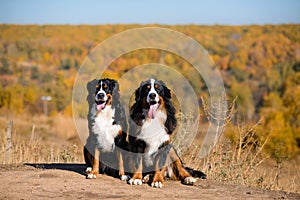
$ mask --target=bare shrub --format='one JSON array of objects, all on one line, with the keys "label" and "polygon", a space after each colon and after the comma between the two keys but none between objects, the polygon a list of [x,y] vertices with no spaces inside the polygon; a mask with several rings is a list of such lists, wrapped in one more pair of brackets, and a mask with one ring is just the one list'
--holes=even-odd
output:
[{"label": "bare shrub", "polygon": [[[200,141],[194,140],[194,143],[188,148],[183,151],[180,150],[185,165],[201,171],[207,174],[208,179],[245,186],[257,187],[274,190],[284,190],[290,192],[299,192],[299,173],[295,173],[287,174],[284,161],[277,162],[271,159],[264,149],[268,141],[270,135],[267,129],[265,136],[257,137],[256,130],[263,123],[263,119],[260,119],[254,124],[247,123],[230,126],[230,130],[236,133],[234,139],[227,137],[223,134],[218,142],[207,156],[202,159],[199,155],[201,148]],[[223,131],[226,125],[230,124],[230,120],[232,119],[235,112],[235,99],[228,109],[228,111],[225,116],[224,114],[225,120],[224,126],[219,128]],[[208,108],[203,100],[203,105],[207,118],[215,117]]]}]

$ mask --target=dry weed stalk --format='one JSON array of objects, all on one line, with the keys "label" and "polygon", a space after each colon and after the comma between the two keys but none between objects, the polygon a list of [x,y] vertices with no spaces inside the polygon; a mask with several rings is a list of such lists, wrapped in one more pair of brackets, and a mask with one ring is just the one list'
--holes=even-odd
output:
[{"label": "dry weed stalk", "polygon": [[[257,137],[256,129],[264,122],[263,118],[261,118],[253,125],[249,125],[249,123],[237,125],[233,127],[238,134],[238,138],[235,142],[230,140],[223,135],[221,139],[222,143],[215,145],[210,154],[209,154],[203,159],[196,154],[202,149],[198,145],[194,144],[184,152],[182,154],[183,161],[187,166],[204,171],[209,179],[246,186],[252,186],[275,190],[284,190],[290,192],[297,192],[296,185],[296,177],[287,178],[287,180],[295,180],[284,183],[282,179],[280,179],[281,175],[282,164],[279,163],[276,168],[268,169],[264,168],[265,164],[264,163],[270,156],[263,151],[269,138],[270,133],[267,132],[265,137]],[[235,109],[236,97],[232,102],[226,111],[227,112],[220,113],[218,108],[222,104],[213,105],[210,110],[202,97],[202,103],[205,114],[209,122],[213,121],[217,123],[218,128],[215,130],[221,133],[224,131],[226,125],[230,123],[234,115],[238,111]],[[224,123],[222,126],[216,122],[223,117]]]},{"label": "dry weed stalk", "polygon": [[43,138],[40,134],[35,132],[39,127],[33,124],[31,130],[31,135],[26,137],[12,126],[13,122],[9,120],[8,127],[6,133],[4,130],[0,132],[0,164],[9,164],[32,163],[51,163],[55,162],[57,163],[62,162],[66,163],[75,162],[81,162],[83,158],[78,156],[79,149],[76,143],[70,147],[65,145],[63,147],[59,147],[53,144],[45,142]]},{"label": "dry weed stalk", "polygon": [[216,101],[212,102],[210,109],[207,105],[203,97],[201,97],[203,109],[209,124],[209,128],[208,129],[201,148],[200,150],[199,157],[202,158],[206,157],[214,147],[217,143],[225,128],[231,120],[234,115],[236,111],[235,106],[235,102],[237,98],[235,98],[228,108],[227,106],[227,102],[225,94],[224,94]]}]

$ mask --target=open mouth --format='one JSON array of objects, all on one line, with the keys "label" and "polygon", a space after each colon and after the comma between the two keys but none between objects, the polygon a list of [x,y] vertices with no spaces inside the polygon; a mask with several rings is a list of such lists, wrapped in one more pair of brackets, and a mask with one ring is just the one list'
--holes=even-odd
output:
[{"label": "open mouth", "polygon": [[158,104],[158,102],[154,100],[150,100],[149,104],[150,106],[153,105]]},{"label": "open mouth", "polygon": [[96,107],[98,111],[100,111],[104,109],[106,105],[106,101],[103,101],[99,100],[101,101],[96,101],[97,106]]},{"label": "open mouth", "polygon": [[148,113],[148,118],[154,119],[156,117],[157,111],[160,105],[159,102],[157,102],[153,100],[154,101],[150,101],[149,103],[150,107]]}]

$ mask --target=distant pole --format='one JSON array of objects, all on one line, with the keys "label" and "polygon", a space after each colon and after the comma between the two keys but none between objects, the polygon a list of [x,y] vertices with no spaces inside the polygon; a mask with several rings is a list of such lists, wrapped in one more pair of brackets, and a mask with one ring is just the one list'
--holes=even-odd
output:
[{"label": "distant pole", "polygon": [[11,119],[8,124],[7,131],[6,146],[6,162],[7,164],[11,162],[11,158],[12,144],[12,130],[13,122]]},{"label": "distant pole", "polygon": [[42,96],[41,99],[43,102],[43,111],[45,116],[49,115],[48,114],[48,102],[52,100],[52,97],[50,96]]}]

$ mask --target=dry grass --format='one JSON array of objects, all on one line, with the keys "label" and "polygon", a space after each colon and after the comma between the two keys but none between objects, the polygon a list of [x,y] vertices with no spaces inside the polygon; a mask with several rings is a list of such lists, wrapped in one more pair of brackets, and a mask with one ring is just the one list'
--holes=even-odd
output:
[{"label": "dry grass", "polygon": [[[256,131],[263,121],[264,120],[260,120],[255,124],[240,124],[235,126],[231,125],[229,128],[229,132],[235,132],[237,137],[233,140],[223,134],[208,156],[203,159],[198,155],[201,149],[201,142],[203,142],[203,137],[196,137],[193,144],[187,149],[178,149],[185,165],[202,171],[208,175],[206,176],[210,179],[237,185],[256,187],[273,190],[283,190],[289,192],[300,192],[300,176],[297,158],[293,160],[284,160],[284,158],[275,160],[271,159],[269,155],[265,153],[264,149],[269,137],[266,129],[266,136],[258,138],[256,135]],[[231,120],[235,112],[233,103],[229,107],[226,118],[227,119]],[[185,135],[189,135],[189,132],[194,131],[193,126],[188,126],[184,129]],[[222,128],[231,123],[227,121]],[[208,110],[205,110],[205,114],[212,113]],[[209,108],[204,104],[205,109]]]},{"label": "dry grass", "polygon": [[[225,137],[223,136],[220,141],[208,156],[203,159],[200,159],[197,154],[200,150],[198,145],[194,144],[182,156],[184,163],[188,166],[202,171],[207,174],[208,178],[210,179],[237,185],[257,187],[274,190],[282,190],[290,192],[300,192],[300,177],[299,170],[296,169],[295,165],[295,161],[287,161],[279,163],[269,159],[268,155],[264,153],[263,149],[267,138],[263,139],[259,147],[254,147],[253,138],[248,137],[246,141],[236,144],[233,143]],[[248,129],[244,128],[242,132],[240,132],[242,138],[251,134]]]},{"label": "dry grass", "polygon": [[[73,119],[71,118],[60,115],[54,117],[38,116],[20,115],[17,117],[8,116],[4,117],[0,117],[0,164],[32,163],[75,162],[83,162],[82,149],[82,144],[77,135],[74,125]],[[12,121],[11,142],[7,136],[7,127],[10,120]]]},{"label": "dry grass", "polygon": [[[264,147],[268,137],[262,138],[256,138],[254,133],[262,121],[258,121],[256,124],[248,125],[231,126],[228,130],[238,133],[238,138],[235,140],[230,140],[223,134],[219,141],[208,156],[203,159],[199,158],[200,146],[202,137],[196,137],[192,145],[187,149],[179,142],[176,147],[186,165],[195,169],[203,171],[209,179],[215,180],[232,184],[236,184],[244,186],[251,186],[274,190],[282,190],[290,192],[300,192],[300,179],[299,172],[296,161],[287,161],[281,160],[280,162],[270,159],[264,151]],[[51,117],[22,115],[14,118],[10,116],[1,115],[0,120],[0,164],[37,163],[83,163],[82,149],[83,145],[77,135],[74,125],[73,119],[60,115]],[[177,141],[184,141],[193,129],[192,118],[189,116],[184,118],[186,127],[183,127],[183,137],[178,136]],[[11,147],[8,155],[7,126],[10,119],[13,119]]]}]

